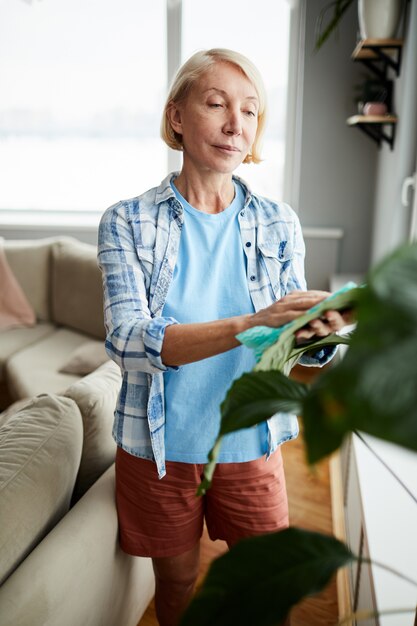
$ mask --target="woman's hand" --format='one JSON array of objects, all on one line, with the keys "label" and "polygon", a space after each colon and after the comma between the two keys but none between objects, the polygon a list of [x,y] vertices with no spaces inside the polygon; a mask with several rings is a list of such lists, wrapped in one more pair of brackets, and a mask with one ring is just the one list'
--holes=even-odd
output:
[{"label": "woman's hand", "polygon": [[335,310],[326,311],[321,317],[311,321],[311,322],[296,332],[295,335],[296,343],[302,343],[311,339],[314,337],[326,337],[332,333],[336,333],[344,327],[354,323],[355,319],[353,311],[350,308],[345,311],[333,311]]},{"label": "woman's hand", "polygon": [[[279,327],[298,318],[302,315],[309,309],[331,295],[328,291],[295,291],[285,296],[270,306],[260,311],[252,317],[252,321],[257,325],[262,325],[274,327]],[[323,338],[340,330],[347,325],[353,323],[353,316],[350,310],[342,312],[334,310],[329,310],[323,314],[320,318],[315,319],[295,333],[296,343],[302,343],[310,340],[314,337]]]},{"label": "woman's hand", "polygon": [[309,290],[311,291],[294,291],[286,295],[282,298],[268,307],[251,316],[251,326],[257,326],[262,325],[276,328],[288,323],[296,319],[302,315],[312,307],[318,304],[332,294],[325,291]]},{"label": "woman's hand", "polygon": [[[256,313],[218,320],[211,322],[184,324],[173,324],[166,328],[161,354],[163,363],[168,366],[187,364],[219,354],[241,345],[235,336],[251,327],[262,325],[273,327],[279,327],[298,318],[309,309],[328,297],[331,293],[324,291],[294,291],[268,307]],[[348,323],[342,315],[336,311],[328,311],[322,319],[313,321],[296,333],[297,342],[303,342],[310,339],[314,336],[323,337],[340,329]]]},{"label": "woman's hand", "polygon": [[342,311],[330,310],[323,313],[322,317],[315,319],[295,333],[296,343],[299,344],[310,340],[315,337],[322,338],[339,331],[346,326],[354,323],[354,316],[351,310]]}]

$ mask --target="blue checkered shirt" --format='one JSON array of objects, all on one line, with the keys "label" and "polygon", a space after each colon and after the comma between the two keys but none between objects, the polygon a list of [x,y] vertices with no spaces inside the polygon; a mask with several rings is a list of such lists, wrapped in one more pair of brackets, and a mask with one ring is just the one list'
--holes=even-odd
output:
[{"label": "blue checkered shirt", "polygon": [[[98,263],[102,272],[104,293],[104,315],[106,331],[105,351],[122,369],[123,378],[115,412],[113,435],[117,444],[130,454],[155,461],[160,478],[166,474],[164,441],[165,417],[163,372],[168,369],[160,359],[165,330],[168,325],[178,323],[175,319],[161,316],[175,266],[183,221],[183,209],[173,192],[170,182],[175,173],[166,177],[159,186],[138,197],[116,203],[104,212],[100,223],[98,242]],[[244,181],[237,179],[246,189],[245,204],[238,217],[243,249],[246,257],[248,287],[255,311],[265,308],[289,292],[306,288],[304,273],[305,248],[298,218],[292,209],[284,203],[276,203],[252,193]],[[278,414],[268,420],[268,456],[282,443],[297,436],[298,426],[296,415]],[[333,355],[323,351],[312,357],[304,357],[303,363],[307,365],[323,365]]]}]

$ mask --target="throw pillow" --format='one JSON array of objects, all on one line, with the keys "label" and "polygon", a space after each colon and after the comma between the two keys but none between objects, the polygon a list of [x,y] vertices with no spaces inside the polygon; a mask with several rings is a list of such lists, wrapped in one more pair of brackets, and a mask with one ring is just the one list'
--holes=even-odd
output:
[{"label": "throw pillow", "polygon": [[88,341],[80,346],[72,352],[65,364],[60,368],[59,372],[84,376],[91,373],[107,361],[110,359],[105,351],[103,342],[95,341]]},{"label": "throw pillow", "polygon": [[13,273],[9,265],[0,239],[0,329],[4,329],[22,326],[33,326],[36,322],[36,316],[23,291]]}]

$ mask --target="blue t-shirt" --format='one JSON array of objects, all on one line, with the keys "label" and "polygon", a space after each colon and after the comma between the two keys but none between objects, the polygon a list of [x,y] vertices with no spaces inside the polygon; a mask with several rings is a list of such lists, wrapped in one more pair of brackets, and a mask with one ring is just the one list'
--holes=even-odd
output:
[{"label": "blue t-shirt", "polygon": [[[182,323],[206,322],[255,312],[247,285],[245,254],[242,247],[238,215],[243,206],[245,197],[243,188],[235,183],[235,198],[225,210],[216,214],[206,214],[192,207],[172,184],[173,190],[184,208],[184,219],[175,269],[162,314],[165,318],[170,316]],[[197,362],[181,366],[178,371],[170,370],[164,372],[166,414],[165,443],[167,460],[194,463],[204,463],[218,433],[220,422],[220,405],[233,381],[255,366],[254,353],[243,345],[226,352]],[[227,435],[222,442],[219,462],[241,462],[253,460],[260,457],[267,452],[267,426],[265,422],[258,426]]]}]

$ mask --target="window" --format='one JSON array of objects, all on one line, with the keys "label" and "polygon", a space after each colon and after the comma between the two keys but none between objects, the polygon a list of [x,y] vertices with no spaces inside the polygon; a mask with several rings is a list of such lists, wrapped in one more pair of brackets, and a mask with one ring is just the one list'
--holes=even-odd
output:
[{"label": "window", "polygon": [[158,183],[166,167],[166,149],[159,137],[160,114],[166,90],[166,0],[36,0],[30,4],[21,0],[0,0],[0,80],[2,95],[0,102],[0,168],[1,174],[0,209],[95,210],[102,212],[106,207],[122,198],[136,195],[139,190]]},{"label": "window", "polygon": [[[9,211],[45,211],[78,212],[79,219],[88,212],[101,214],[106,207],[120,199],[133,196],[158,183],[167,174],[167,148],[159,137],[160,118],[167,88],[167,4],[168,0],[0,0],[0,84],[2,88],[0,103],[0,209]],[[264,144],[264,162],[259,165],[242,165],[238,172],[257,192],[276,198],[282,198],[289,21],[289,0],[257,0],[256,11],[250,0],[182,0],[182,53],[182,61],[200,48],[219,47],[235,48],[253,60],[263,74],[269,97],[269,121]]]}]

